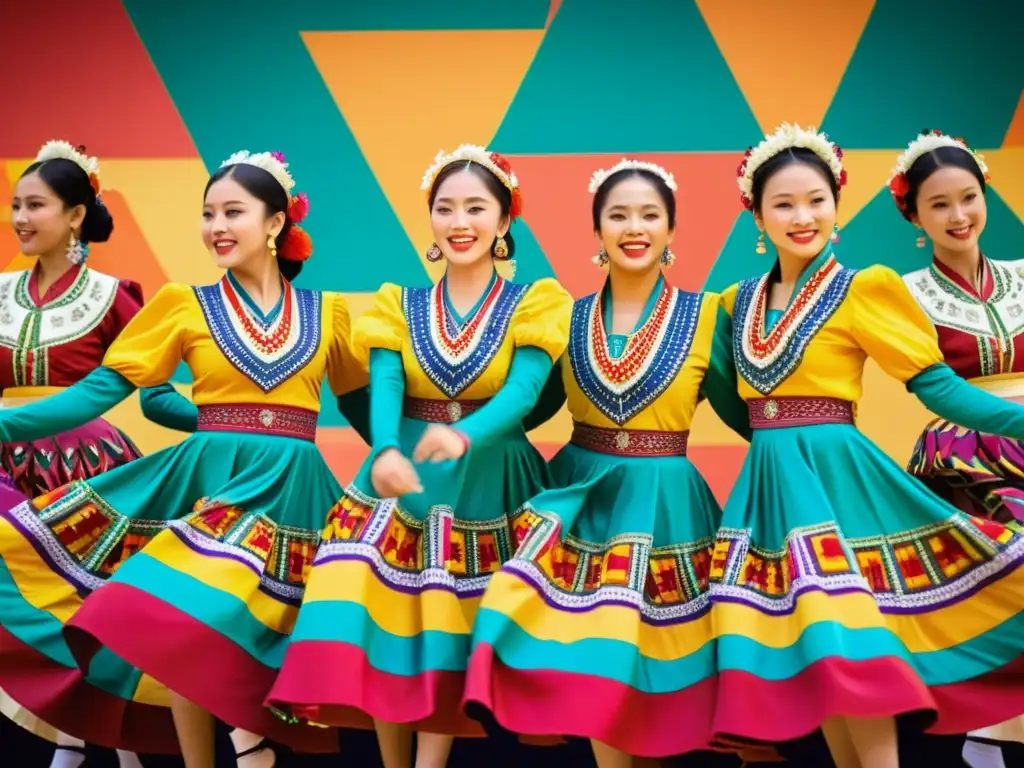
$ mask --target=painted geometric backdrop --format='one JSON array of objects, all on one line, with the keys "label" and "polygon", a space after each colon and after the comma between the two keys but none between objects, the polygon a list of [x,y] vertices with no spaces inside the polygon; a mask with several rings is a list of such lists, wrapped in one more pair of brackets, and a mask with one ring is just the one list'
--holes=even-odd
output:
[{"label": "painted geometric backdrop", "polygon": [[[139,280],[150,297],[164,281],[210,283],[219,276],[199,240],[200,195],[209,171],[236,149],[281,149],[313,205],[307,224],[317,247],[298,284],[346,292],[356,313],[363,310],[383,280],[425,285],[437,272],[421,256],[431,239],[419,178],[438,150],[466,142],[487,144],[510,157],[525,189],[525,216],[514,231],[520,248],[518,280],[554,275],[577,297],[598,288],[602,276],[589,262],[594,249],[586,187],[591,171],[628,155],[662,162],[680,182],[674,282],[685,289],[715,289],[768,268],[769,258],[754,254],[755,229],[739,207],[734,171],[743,150],[784,119],[822,127],[845,148],[850,180],[841,202],[839,258],[854,268],[881,260],[904,272],[925,263],[929,254],[914,247],[915,231],[898,216],[883,188],[898,150],[923,127],[963,135],[986,156],[993,178],[984,248],[994,258],[1024,258],[1024,49],[1019,38],[1024,10],[993,0],[930,0],[773,0],[516,0],[512,2],[389,0],[366,2],[51,0],[44,5],[6,2],[0,12],[0,56],[9,79],[0,142],[0,205],[6,205],[14,182],[42,141],[60,136],[98,155],[117,231],[109,244],[95,247],[90,263],[102,271]],[[861,424],[893,457],[904,460],[927,413],[874,368],[870,370]],[[744,448],[704,406],[694,426],[692,455],[720,495],[728,489]],[[342,481],[364,455],[330,406],[322,415],[322,443]],[[181,438],[142,421],[132,402],[114,413],[147,450]],[[566,439],[568,422],[565,414],[533,435],[547,452]],[[0,231],[0,267],[27,266],[7,228]]]}]

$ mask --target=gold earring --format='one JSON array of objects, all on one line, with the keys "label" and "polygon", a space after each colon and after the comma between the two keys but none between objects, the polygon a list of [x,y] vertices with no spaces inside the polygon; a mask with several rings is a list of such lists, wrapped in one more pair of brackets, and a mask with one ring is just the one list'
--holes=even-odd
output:
[{"label": "gold earring", "polygon": [[267,246],[271,253],[272,258],[276,258],[277,254],[276,239],[272,234],[268,234],[267,242]]},{"label": "gold earring", "polygon": [[443,257],[443,253],[436,243],[432,243],[426,252],[425,257],[429,262],[435,262],[440,261]]},{"label": "gold earring", "polygon": [[757,241],[755,248],[755,252],[759,255],[764,255],[767,251],[767,249],[764,240],[764,233],[760,232],[758,236]]},{"label": "gold earring", "polygon": [[495,259],[502,260],[506,260],[509,254],[509,250],[504,237],[499,235],[493,247],[493,253]]}]

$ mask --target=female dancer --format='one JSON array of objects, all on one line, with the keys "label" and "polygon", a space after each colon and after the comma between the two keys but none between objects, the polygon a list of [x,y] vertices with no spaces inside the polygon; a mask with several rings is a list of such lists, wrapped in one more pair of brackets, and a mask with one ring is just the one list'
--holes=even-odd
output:
[{"label": "female dancer", "polygon": [[719,684],[714,723],[716,735],[780,742],[822,727],[837,765],[890,768],[898,764],[894,714],[923,714],[934,731],[955,733],[1021,713],[1024,680],[1006,668],[1020,662],[1024,542],[1022,530],[972,518],[932,495],[865,438],[854,425],[864,363],[868,354],[934,412],[973,427],[1024,438],[1024,409],[975,389],[944,365],[933,327],[894,271],[876,266],[858,272],[840,266],[830,247],[840,186],[845,182],[841,151],[822,134],[785,124],[748,153],[739,169],[739,186],[760,230],[759,253],[766,233],[779,252],[775,267],[766,275],[732,286],[722,297],[733,322],[732,339],[741,395],[748,403],[753,434],[747,458],[725,508],[711,567],[712,622],[718,642]]},{"label": "female dancer", "polygon": [[[11,204],[11,222],[23,254],[38,259],[31,270],[0,274],[0,387],[3,391],[3,407],[12,407],[39,399],[77,382],[99,365],[107,348],[143,304],[139,284],[104,275],[85,266],[90,243],[107,241],[113,230],[113,219],[100,198],[99,161],[63,140],[46,142],[16,183]],[[90,478],[139,457],[139,450],[125,434],[99,416],[84,425],[56,434],[41,435],[37,440],[0,443],[0,469],[10,477],[19,495],[30,498],[51,491],[72,481]],[[194,430],[195,408],[168,384],[140,392],[143,413],[156,423],[176,429]],[[59,744],[52,765],[71,768],[84,760],[82,741],[58,733],[0,692],[0,710],[24,727]],[[22,499],[13,495],[5,500],[10,507]],[[122,753],[121,764],[131,765],[130,755]]]},{"label": "female dancer", "polygon": [[[675,259],[670,249],[676,222],[675,180],[661,166],[625,159],[613,168],[596,171],[591,182],[593,227],[600,249],[596,262],[610,269],[604,290],[575,301],[562,381],[574,422],[572,440],[549,464],[557,487],[528,500],[512,518],[517,553],[490,582],[476,620],[466,699],[485,705],[505,728],[525,734],[562,733],[590,738],[599,767],[632,765],[631,755],[662,757],[708,745],[715,692],[715,653],[708,608],[708,572],[720,510],[703,478],[685,456],[690,423],[703,392],[738,433],[749,436],[746,407],[736,394],[736,375],[729,352],[713,356],[712,341],[720,303],[718,294],[684,292],[670,286],[661,271]],[[563,692],[572,690],[574,699],[567,707]]]},{"label": "female dancer", "polygon": [[[956,373],[984,390],[1016,403],[1024,399],[1024,324],[1018,295],[1024,292],[1021,262],[995,262],[983,256],[978,243],[987,219],[986,201],[987,168],[982,157],[973,152],[964,141],[935,131],[920,134],[899,157],[889,187],[902,217],[919,227],[934,245],[932,266],[903,276],[908,288],[937,329],[940,350]],[[1014,520],[1024,523],[1024,446],[1018,441],[965,428],[954,422],[938,419],[929,424],[919,439],[908,469],[937,493],[967,513],[1005,523]],[[999,742],[1024,742],[1024,719],[1020,718],[971,733],[965,746],[964,759],[977,768],[1002,768],[1003,758]],[[918,237],[919,246],[925,246],[925,236]]]},{"label": "female dancer", "polygon": [[481,147],[463,145],[451,154],[440,153],[423,178],[435,240],[427,258],[448,260],[444,277],[430,289],[382,286],[373,309],[355,323],[354,352],[370,371],[372,454],[331,514],[310,577],[308,592],[270,702],[294,714],[329,723],[346,723],[353,708],[373,715],[385,766],[393,768],[410,764],[411,729],[419,731],[416,766],[445,766],[453,735],[476,734],[482,731],[460,711],[471,626],[479,598],[489,578],[513,553],[508,514],[546,485],[546,463],[528,441],[522,424],[567,343],[572,298],[551,278],[520,286],[499,277],[492,262],[514,256],[510,225],[521,212],[522,198],[516,178],[506,159]]},{"label": "female dancer", "polygon": [[[294,182],[280,154],[239,152],[211,177],[204,196],[203,240],[227,273],[217,285],[200,287],[165,285],[109,347],[102,366],[71,388],[39,404],[0,412],[0,438],[23,439],[84,423],[139,388],[167,381],[182,358],[192,370],[199,429],[183,443],[88,480],[75,482],[5,512],[0,520],[0,557],[3,561],[0,620],[6,633],[1,654],[16,662],[21,648],[35,664],[0,668],[0,682],[32,695],[37,714],[59,725],[59,717],[74,723],[77,731],[107,743],[134,741],[166,749],[166,735],[174,736],[160,682],[173,692],[169,704],[187,767],[213,766],[213,714],[232,725],[307,748],[334,749],[334,734],[324,729],[283,725],[262,704],[284,652],[319,536],[318,526],[341,492],[313,442],[324,374],[337,395],[364,385],[366,376],[350,357],[348,309],[340,296],[296,289],[290,283],[312,251],[309,238],[297,225],[308,209],[304,195],[292,196]],[[87,673],[85,680],[70,674],[75,659]]]}]

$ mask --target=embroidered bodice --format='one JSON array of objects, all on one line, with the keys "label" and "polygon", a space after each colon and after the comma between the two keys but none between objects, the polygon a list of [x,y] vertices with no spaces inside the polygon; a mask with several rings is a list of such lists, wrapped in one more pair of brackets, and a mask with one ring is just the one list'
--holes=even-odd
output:
[{"label": "embroidered bodice", "polygon": [[771,395],[833,397],[855,402],[861,397],[864,360],[870,355],[887,373],[903,383],[930,366],[943,361],[933,326],[911,295],[899,275],[889,268],[876,265],[860,271],[846,269],[827,248],[801,275],[788,306],[768,331],[766,304],[769,275],[753,278],[731,287],[723,293],[723,306],[733,319],[733,351],[740,395],[747,400]]},{"label": "embroidered bodice", "polygon": [[961,376],[968,379],[981,377],[1024,372],[1024,261],[1001,262],[983,258],[981,293],[955,272],[936,260],[928,267],[905,275],[904,279],[910,291],[936,327],[940,347],[948,364]]},{"label": "embroidered bodice", "polygon": [[539,347],[555,360],[564,349],[571,299],[557,281],[545,278],[528,285],[513,283],[496,276],[477,305],[464,318],[458,316],[446,298],[444,279],[430,288],[405,288],[392,284],[382,285],[373,307],[356,322],[353,333],[354,354],[368,368],[370,351],[375,348],[401,352],[403,362],[406,394],[411,397],[433,399],[481,400],[494,396],[504,383],[516,347]]},{"label": "embroidered bodice", "polygon": [[298,289],[283,281],[283,296],[277,307],[265,316],[229,275],[214,285],[194,287],[166,284],[125,329],[109,350],[103,362],[138,386],[151,386],[169,380],[180,360],[184,360],[193,375],[192,399],[198,405],[263,402],[319,410],[321,383],[326,373],[332,391],[339,395],[366,384],[366,373],[353,361],[349,339],[349,316],[346,303],[339,294]]},{"label": "embroidered bodice", "polygon": [[569,345],[562,371],[569,411],[575,421],[598,427],[626,427],[639,430],[682,431],[689,429],[696,406],[701,384],[708,366],[719,298],[717,294],[684,292],[661,281],[655,287],[650,310],[633,333],[621,340],[608,335],[605,317],[609,308],[606,291],[601,291],[576,301],[573,308]]},{"label": "embroidered bodice", "polygon": [[41,296],[37,286],[37,269],[0,274],[0,388],[35,386],[71,386],[97,367],[111,343],[139,310],[143,302],[141,288],[137,283],[118,279],[82,266],[74,266],[66,272]]}]

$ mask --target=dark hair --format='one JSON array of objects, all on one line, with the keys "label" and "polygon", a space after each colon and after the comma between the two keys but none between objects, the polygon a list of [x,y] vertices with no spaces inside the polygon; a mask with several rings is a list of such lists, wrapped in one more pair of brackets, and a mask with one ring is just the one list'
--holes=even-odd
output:
[{"label": "dark hair", "polygon": [[[491,194],[498,200],[502,217],[509,216],[512,200],[511,191],[490,170],[476,162],[459,160],[451,163],[440,170],[435,178],[429,194],[428,207],[432,209],[440,186],[448,178],[456,173],[466,171],[471,172],[480,179]],[[510,222],[509,231],[503,236],[507,247],[508,253],[504,260],[511,260],[515,255],[516,246],[512,235]],[[494,242],[490,250],[494,258]]]},{"label": "dark hair", "polygon": [[64,158],[55,158],[50,160],[34,162],[24,170],[21,179],[35,172],[63,203],[66,210],[83,204],[85,213],[78,239],[83,243],[107,242],[114,228],[113,219],[108,209],[98,198],[90,182],[88,174],[74,161]]},{"label": "dark hair", "polygon": [[802,164],[817,170],[826,180],[833,195],[834,201],[838,203],[839,197],[839,185],[829,165],[812,150],[802,147],[790,147],[773,156],[756,169],[752,178],[752,195],[753,211],[760,213],[763,200],[764,189],[768,180],[777,172],[788,166],[795,164]]},{"label": "dark hair", "polygon": [[595,192],[592,203],[592,214],[594,231],[599,233],[601,214],[610,193],[618,184],[630,178],[641,178],[651,184],[661,198],[666,208],[669,228],[674,229],[676,222],[676,200],[672,191],[658,174],[642,169],[623,169],[610,175]]},{"label": "dark hair", "polygon": [[[211,176],[204,191],[204,201],[212,185],[225,178],[231,178],[250,194],[265,204],[268,218],[280,212],[286,214],[285,224],[275,240],[277,249],[279,254],[293,224],[287,213],[289,202],[289,196],[282,185],[268,171],[247,163],[239,163],[220,168]],[[286,280],[293,281],[302,271],[302,262],[285,259],[278,255],[277,259],[279,271]]]},{"label": "dark hair", "polygon": [[905,197],[905,213],[907,217],[917,212],[917,198],[922,184],[935,172],[943,167],[956,167],[970,172],[976,179],[984,195],[986,188],[986,183],[984,175],[977,163],[970,153],[960,147],[942,146],[920,156],[906,172],[908,191]]}]

